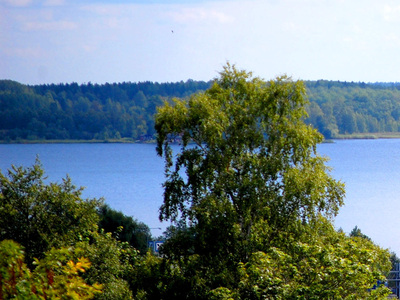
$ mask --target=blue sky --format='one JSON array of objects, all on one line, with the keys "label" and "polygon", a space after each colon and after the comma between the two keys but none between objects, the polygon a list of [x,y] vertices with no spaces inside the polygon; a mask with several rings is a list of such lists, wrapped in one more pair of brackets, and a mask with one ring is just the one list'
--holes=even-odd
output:
[{"label": "blue sky", "polygon": [[285,73],[296,79],[313,80],[318,79],[373,82],[380,81],[399,81],[400,59],[400,5],[398,1],[376,0],[276,0],[214,1],[210,0],[140,1],[121,0],[117,1],[37,0],[0,0],[0,79],[11,79],[27,84],[79,82],[100,83],[130,81],[146,81],[171,82],[190,79],[197,80],[210,80],[217,76],[223,65],[228,61],[265,79],[270,79]]}]

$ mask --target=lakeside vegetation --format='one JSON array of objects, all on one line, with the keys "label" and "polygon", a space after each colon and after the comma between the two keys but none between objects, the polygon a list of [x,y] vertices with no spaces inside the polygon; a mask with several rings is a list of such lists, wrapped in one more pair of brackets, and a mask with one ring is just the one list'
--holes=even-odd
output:
[{"label": "lakeside vegetation", "polygon": [[[324,159],[316,154],[316,146],[324,137],[303,120],[307,103],[305,85],[284,76],[267,82],[227,64],[212,87],[185,100],[175,100],[159,109],[154,119],[158,155],[165,159],[164,202],[160,209],[160,219],[170,221],[171,225],[162,237],[165,241],[158,256],[146,250],[146,241],[150,238],[148,226],[104,205],[101,199],[81,199],[81,192],[68,177],[60,183],[45,183],[43,170],[38,160],[32,167],[14,167],[6,174],[0,173],[0,290],[0,298],[37,299],[191,299],[205,300],[304,299],[385,299],[391,291],[383,284],[393,263],[398,261],[395,255],[377,245],[357,227],[348,235],[334,228],[333,221],[344,201],[344,184],[332,177]],[[178,135],[182,143],[178,153],[173,153],[171,147]]]},{"label": "lakeside vegetation", "polygon": [[334,138],[337,139],[399,139],[400,137],[400,132],[378,132],[376,133],[363,133],[343,134],[339,134]]},{"label": "lakeside vegetation", "polygon": [[[6,140],[0,140],[0,144],[63,144],[61,143],[68,144],[93,143],[138,143],[135,140],[126,138],[122,138],[120,139],[112,139],[102,140],[96,139],[88,140],[76,139],[78,140],[66,139],[40,139],[34,140],[28,139]],[[148,142],[152,142],[150,141],[145,141]]]},{"label": "lakeside vegetation", "polygon": [[[155,139],[154,118],[157,107],[163,106],[164,102],[171,103],[173,98],[185,99],[196,93],[204,91],[212,86],[213,81],[206,82],[189,80],[185,82],[168,83],[146,82],[133,83],[129,82],[106,84],[72,84],[25,85],[9,80],[0,80],[0,141],[4,143],[13,142],[69,142],[76,141],[143,142]],[[355,137],[356,138],[393,137],[400,132],[400,83],[354,83],[319,80],[317,81],[305,81],[307,92],[310,102],[306,107],[308,115],[305,122],[314,126],[328,139]]]},{"label": "lakeside vegetation", "polygon": [[[45,140],[47,139],[31,140],[22,139],[14,140],[9,140],[5,141],[0,139],[0,144],[71,144],[94,143],[152,143],[156,143],[155,136],[154,139],[150,139],[142,142],[136,140],[125,138],[118,139],[98,140],[93,139],[91,140],[73,140],[69,139],[63,140]],[[336,140],[349,139],[400,139],[400,132],[379,132],[377,133],[363,133],[343,134],[339,134],[333,139],[324,139],[321,143],[332,143]]]}]

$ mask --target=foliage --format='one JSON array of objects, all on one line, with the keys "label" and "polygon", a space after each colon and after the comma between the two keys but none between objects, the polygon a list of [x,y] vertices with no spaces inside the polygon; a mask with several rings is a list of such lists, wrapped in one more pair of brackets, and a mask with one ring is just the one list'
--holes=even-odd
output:
[{"label": "foliage", "polygon": [[284,252],[274,247],[267,252],[255,252],[249,262],[240,266],[242,276],[239,293],[243,299],[261,299],[272,297],[279,299],[385,299],[390,292],[384,285],[376,286],[378,282],[384,282],[385,278],[383,274],[387,273],[390,268],[389,253],[370,242],[358,237],[354,238],[348,237],[343,233],[336,232],[331,223],[324,218],[320,219],[309,227],[309,231],[318,231],[318,235],[312,235],[313,239],[303,237]]},{"label": "foliage", "polygon": [[44,253],[53,247],[70,246],[88,231],[95,229],[98,221],[97,209],[102,201],[98,200],[81,200],[82,189],[77,189],[71,182],[70,178],[63,179],[62,183],[46,183],[42,167],[38,159],[33,166],[25,168],[12,166],[7,175],[0,172],[0,240],[9,239],[21,244],[25,249],[28,266],[32,266],[33,258],[42,258]]},{"label": "foliage", "polygon": [[84,256],[92,263],[92,267],[82,276],[88,284],[93,284],[97,282],[103,285],[103,294],[96,295],[95,299],[102,300],[110,299],[111,300],[123,300],[132,299],[132,293],[129,287],[129,282],[130,274],[135,266],[138,254],[138,252],[127,243],[115,240],[110,233],[98,232],[94,231],[89,233],[87,237],[83,241],[79,242],[75,245],[75,249],[79,249],[78,255]]},{"label": "foliage", "polygon": [[334,138],[339,134],[363,133],[384,132],[398,132],[400,128],[400,85],[397,83],[386,84],[380,83],[373,84],[326,81],[321,80],[314,82],[306,82],[311,104],[307,108],[310,117],[307,121],[320,131],[327,138]]},{"label": "foliage", "polygon": [[[167,102],[156,114],[157,153],[165,158],[164,202],[160,211],[160,219],[173,221],[182,228],[173,233],[163,246],[162,283],[158,291],[162,291],[165,298],[194,299],[303,299],[338,298],[356,299],[358,295],[381,298],[388,291],[382,288],[377,292],[368,291],[387,268],[388,259],[387,252],[371,244],[364,245],[335,231],[329,221],[336,214],[343,203],[344,185],[330,176],[326,161],[315,152],[317,143],[322,142],[322,136],[314,129],[303,122],[306,115],[304,107],[307,103],[305,85],[301,82],[295,82],[285,76],[266,82],[228,64],[208,91],[193,96],[187,101],[176,100],[172,105]],[[179,153],[172,153],[171,142],[178,136],[182,139]],[[337,288],[326,292],[326,283]]]},{"label": "foliage", "polygon": [[392,266],[392,270],[394,270],[395,266],[395,264],[400,263],[400,259],[395,252],[390,252],[390,259]]},{"label": "foliage", "polygon": [[388,276],[387,274],[388,283],[388,287],[392,288],[396,288],[396,280],[392,280],[396,278],[396,274],[398,271],[399,270],[398,265],[400,263],[400,259],[395,252],[390,252],[391,271],[395,271],[393,273],[389,272]]},{"label": "foliage", "polygon": [[[221,78],[205,93],[194,96],[187,103],[177,101],[174,107],[167,104],[159,110],[156,120],[156,127],[158,134],[158,154],[165,157],[166,163],[165,201],[161,209],[160,219],[185,220],[202,230],[199,234],[202,240],[215,236],[239,242],[245,252],[241,254],[244,258],[252,247],[246,243],[252,236],[252,229],[260,222],[267,221],[273,233],[268,235],[271,240],[276,236],[277,231],[284,227],[296,226],[298,220],[306,221],[314,218],[319,212],[334,216],[342,203],[343,187],[329,176],[323,159],[314,153],[316,143],[322,140],[321,136],[313,129],[302,122],[305,88],[300,82],[292,83],[286,76],[266,84],[258,78],[250,78],[251,74],[227,66],[221,74]],[[182,146],[175,163],[168,138],[172,135],[182,135]],[[221,235],[211,233],[217,228]],[[236,245],[225,245],[237,249]],[[186,173],[182,175],[181,168]]]},{"label": "foliage", "polygon": [[162,84],[149,82],[132,83],[128,82],[100,85],[91,83],[79,85],[75,83],[67,84],[26,86],[10,80],[0,80],[0,140],[9,141],[23,139],[33,140],[44,139],[78,139],[87,140],[94,139],[99,140],[122,139],[136,140],[140,138],[152,138],[154,131],[154,122],[153,117],[157,106],[162,105],[162,99],[167,99],[171,97],[184,97],[199,90],[207,89],[210,83],[189,80],[185,82],[169,83]]},{"label": "foliage", "polygon": [[350,233],[350,237],[359,237],[365,239],[369,241],[371,241],[371,238],[361,232],[361,228],[360,230],[357,226],[354,227]]},{"label": "foliage", "polygon": [[[142,300],[153,299],[163,299],[163,295],[165,279],[166,279],[165,273],[163,267],[163,261],[160,257],[153,255],[149,250],[144,256],[140,256],[135,264],[135,266],[129,274],[129,279],[130,287],[134,295],[134,299]],[[164,298],[165,300],[170,298]]]},{"label": "foliage", "polygon": [[0,244],[0,299],[47,299],[91,299],[97,294],[101,293],[102,286],[96,283],[89,285],[84,282],[80,275],[90,268],[90,262],[86,259],[82,257],[72,261],[73,251],[71,248],[51,249],[42,260],[35,260],[36,268],[32,273],[24,263],[24,252],[21,246],[14,242],[9,240],[3,240]]},{"label": "foliage", "polygon": [[[28,168],[14,167],[9,171],[7,176],[0,173],[0,239],[11,239],[23,245],[26,252],[26,263],[33,272],[39,272],[39,266],[45,263],[57,263],[60,259],[53,255],[67,255],[65,250],[50,250],[67,246],[69,250],[68,259],[75,262],[66,264],[64,271],[75,272],[80,265],[85,265],[86,259],[91,262],[91,268],[79,277],[92,287],[97,283],[103,284],[103,293],[95,295],[95,299],[131,299],[132,295],[127,281],[128,275],[135,263],[138,252],[126,242],[117,241],[110,233],[105,233],[101,229],[98,233],[99,212],[105,209],[101,200],[81,200],[81,189],[76,189],[68,177],[61,184],[45,182],[44,172],[38,160],[33,166]],[[123,218],[123,225],[129,224],[129,219]],[[24,259],[20,258],[21,264]]]},{"label": "foliage", "polygon": [[100,219],[99,224],[99,228],[104,230],[105,232],[109,232],[113,233],[114,237],[120,241],[124,242],[128,242],[131,246],[143,253],[145,253],[147,249],[147,241],[151,240],[151,236],[150,231],[148,226],[142,222],[135,220],[131,217],[124,215],[122,212],[114,210],[105,204],[100,207],[99,212]]}]

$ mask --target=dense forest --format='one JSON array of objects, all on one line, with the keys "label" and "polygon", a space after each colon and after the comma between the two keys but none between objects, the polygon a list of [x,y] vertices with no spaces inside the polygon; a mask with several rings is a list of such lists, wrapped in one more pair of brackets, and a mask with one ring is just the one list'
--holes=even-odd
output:
[{"label": "dense forest", "polygon": [[150,82],[108,84],[100,85],[91,83],[79,85],[75,83],[69,84],[27,86],[10,80],[1,80],[0,85],[0,140],[11,140],[26,139],[30,140],[45,139],[78,139],[89,140],[94,139],[103,140],[124,138],[134,140],[152,137],[154,133],[154,115],[157,106],[162,106],[164,100],[169,100],[173,97],[186,97],[200,90],[206,90],[212,82],[197,82],[189,80],[185,82],[159,84]]},{"label": "dense forest", "polygon": [[[9,80],[0,80],[0,140],[6,141],[31,140],[63,140],[67,139],[82,140],[98,140],[123,139],[130,141],[153,139],[155,133],[154,124],[154,115],[158,106],[162,106],[164,100],[169,102],[174,98],[186,98],[195,93],[206,90],[212,85],[212,81],[207,82],[190,80],[173,83],[142,82],[134,83],[128,82],[108,84],[76,84],[25,85]],[[386,132],[400,132],[400,83],[360,83],[318,80],[305,82],[310,103],[306,108],[309,116],[306,122],[313,125],[327,138],[334,138],[342,134]]]},{"label": "dense forest", "polygon": [[306,81],[307,91],[310,102],[307,108],[309,116],[307,122],[311,124],[316,128],[327,138],[333,138],[341,134],[365,133],[388,132],[398,132],[400,128],[400,83],[354,83],[326,81]]}]

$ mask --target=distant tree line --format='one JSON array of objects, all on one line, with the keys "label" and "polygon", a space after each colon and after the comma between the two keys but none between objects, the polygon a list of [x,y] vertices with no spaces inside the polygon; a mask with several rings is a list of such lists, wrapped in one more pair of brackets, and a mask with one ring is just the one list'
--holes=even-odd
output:
[{"label": "distant tree line", "polygon": [[339,134],[365,133],[386,132],[398,132],[400,128],[400,83],[356,83],[325,81],[324,80],[306,82],[308,96],[311,103],[307,107],[307,111],[309,116],[306,122],[313,125],[316,128],[327,138],[333,138]]},{"label": "distant tree line", "polygon": [[153,116],[156,111],[156,107],[163,105],[163,101],[175,97],[184,98],[198,91],[207,89],[212,82],[191,81],[172,83],[156,83],[150,82],[107,84],[100,85],[88,83],[79,85],[76,83],[27,86],[11,80],[1,80],[0,85],[0,140],[9,140],[26,139],[30,140],[45,139],[78,139],[89,140],[93,139],[102,140],[126,138],[136,140],[142,137],[151,136],[155,133]]},{"label": "distant tree line", "polygon": [[[108,84],[76,84],[25,85],[9,80],[0,80],[0,140],[9,141],[23,139],[31,140],[50,139],[102,140],[117,139],[141,140],[152,139],[155,133],[154,124],[154,115],[158,106],[162,106],[164,101],[171,102],[172,98],[186,98],[195,93],[206,90],[212,85],[212,81],[207,82],[190,80],[173,83],[142,82],[134,83],[128,82]],[[311,124],[327,138],[333,138],[341,134],[385,132],[398,132],[400,127],[400,83],[360,83],[318,80],[305,82],[310,103],[306,108],[309,116],[305,122]]]}]

